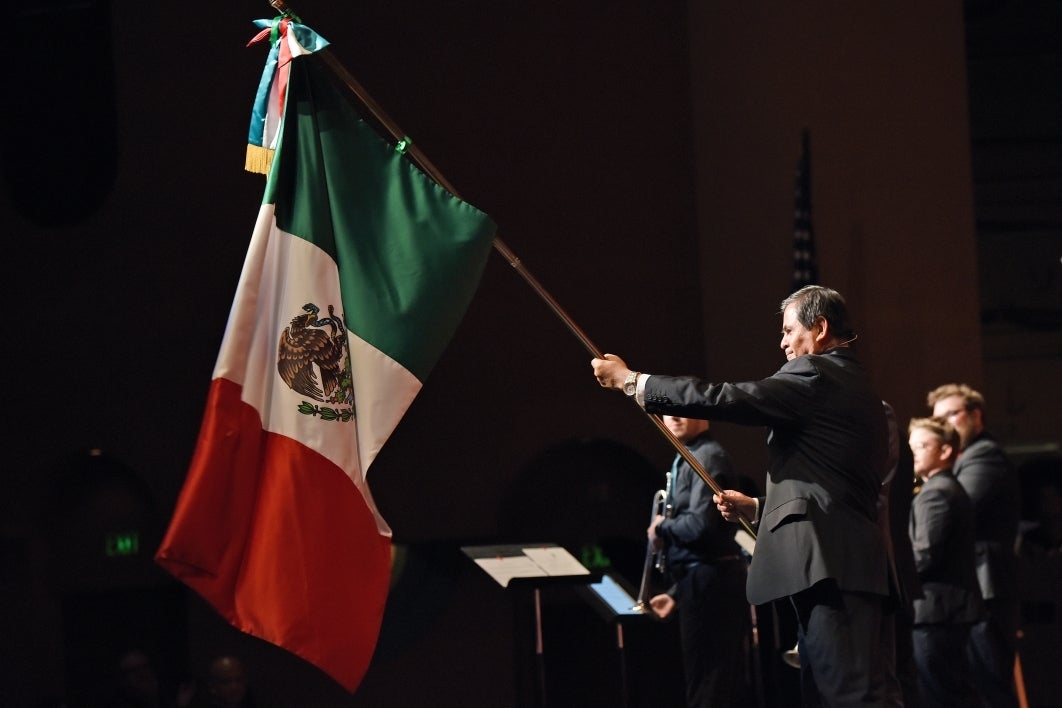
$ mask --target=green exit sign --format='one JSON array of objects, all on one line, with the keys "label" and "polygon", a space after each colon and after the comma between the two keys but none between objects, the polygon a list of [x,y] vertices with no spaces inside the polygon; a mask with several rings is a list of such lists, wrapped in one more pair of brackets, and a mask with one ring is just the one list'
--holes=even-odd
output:
[{"label": "green exit sign", "polygon": [[105,555],[109,557],[122,557],[138,555],[140,547],[139,540],[139,533],[135,531],[130,532],[116,532],[108,533],[105,538]]}]

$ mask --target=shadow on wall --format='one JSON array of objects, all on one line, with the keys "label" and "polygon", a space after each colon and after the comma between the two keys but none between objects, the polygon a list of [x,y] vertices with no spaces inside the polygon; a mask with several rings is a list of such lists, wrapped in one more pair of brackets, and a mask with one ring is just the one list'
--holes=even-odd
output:
[{"label": "shadow on wall", "polygon": [[33,535],[41,541],[39,575],[27,581],[48,590],[36,596],[35,615],[54,617],[54,622],[30,632],[54,628],[58,635],[51,639],[61,656],[62,676],[26,676],[21,680],[59,688],[70,706],[91,705],[119,694],[124,685],[123,662],[135,652],[152,670],[161,690],[168,691],[185,677],[187,663],[184,589],[152,561],[164,526],[153,494],[142,478],[119,460],[95,449],[66,456],[43,469]]},{"label": "shadow on wall", "polygon": [[110,37],[111,17],[109,0],[86,0],[76,3],[32,3],[14,12],[11,56],[29,57],[41,52],[42,40],[63,51],[48,51],[48,60],[26,60],[12,76],[10,90],[1,101],[0,122],[5,135],[18,135],[18,140],[7,140],[0,149],[0,169],[14,207],[26,218],[38,224],[51,227],[74,224],[96,211],[109,195],[115,179],[118,154],[113,66]]},{"label": "shadow on wall", "polygon": [[530,460],[517,474],[502,500],[499,527],[502,541],[507,543],[534,542],[553,542],[563,546],[592,571],[615,571],[636,586],[640,576],[646,547],[645,531],[648,525],[654,493],[665,484],[664,469],[657,470],[639,453],[615,441],[598,439],[565,440],[547,448]]}]

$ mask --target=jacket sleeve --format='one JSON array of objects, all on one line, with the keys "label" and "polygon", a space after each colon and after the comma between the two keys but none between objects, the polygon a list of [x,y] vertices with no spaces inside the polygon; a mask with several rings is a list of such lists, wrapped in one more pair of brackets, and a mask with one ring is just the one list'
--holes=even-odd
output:
[{"label": "jacket sleeve", "polygon": [[999,489],[1009,471],[1005,460],[1000,459],[998,449],[978,446],[971,448],[962,454],[960,465],[956,467],[956,475],[976,510],[991,502],[991,498]]},{"label": "jacket sleeve", "polygon": [[920,577],[925,578],[943,561],[939,554],[947,547],[946,541],[951,532],[951,528],[948,496],[940,488],[924,487],[912,504],[910,531],[913,552],[917,571]]},{"label": "jacket sleeve", "polygon": [[813,395],[815,380],[819,373],[808,357],[798,357],[784,366],[771,377],[754,382],[734,383],[710,383],[693,377],[676,377],[654,374],[647,379],[645,389],[645,407],[648,412],[725,421],[744,425],[783,426],[799,425]]}]

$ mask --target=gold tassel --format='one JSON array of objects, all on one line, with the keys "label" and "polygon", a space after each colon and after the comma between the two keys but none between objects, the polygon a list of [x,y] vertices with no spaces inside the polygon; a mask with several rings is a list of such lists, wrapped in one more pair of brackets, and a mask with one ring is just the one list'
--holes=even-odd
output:
[{"label": "gold tassel", "polygon": [[249,172],[261,174],[268,174],[271,166],[274,150],[253,144],[248,144],[245,161],[245,170]]}]

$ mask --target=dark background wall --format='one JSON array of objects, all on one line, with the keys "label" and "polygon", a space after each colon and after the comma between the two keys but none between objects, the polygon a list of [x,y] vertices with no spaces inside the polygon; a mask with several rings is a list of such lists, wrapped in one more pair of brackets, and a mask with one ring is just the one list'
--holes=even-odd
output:
[{"label": "dark background wall", "polygon": [[[216,653],[233,650],[250,658],[262,705],[506,705],[526,697],[519,603],[460,557],[460,544],[554,540],[578,554],[600,547],[629,581],[637,583],[647,506],[671,452],[637,408],[598,389],[589,373],[589,354],[501,258],[494,256],[460,331],[371,472],[370,483],[399,549],[395,586],[378,658],[354,700],[291,656],[236,633],[152,567],[148,559],[180,488],[195,440],[210,375],[264,182],[241,169],[250,107],[265,51],[242,46],[256,32],[249,20],[274,14],[265,1],[216,4],[206,13],[152,3],[36,1],[19,9],[9,65],[18,66],[4,100],[2,287],[9,316],[4,356],[2,539],[0,684],[17,706],[103,672],[112,653],[147,622],[162,661],[197,674]],[[1028,267],[1024,250],[998,217],[988,263],[975,193],[979,148],[971,98],[963,2],[866,5],[595,2],[556,4],[466,0],[455,3],[305,4],[294,9],[333,44],[334,53],[468,200],[494,216],[503,239],[600,348],[621,354],[639,369],[737,380],[767,375],[779,365],[777,303],[789,290],[793,172],[802,128],[811,130],[814,218],[822,281],[847,294],[861,332],[858,348],[902,420],[922,412],[924,392],[944,380],[963,379],[984,389],[1009,443],[1057,444],[1058,321],[1058,222],[1041,217],[1034,247],[1054,260]],[[609,627],[558,596],[551,629],[590,655],[611,650]],[[717,426],[742,471],[762,482],[763,431]],[[985,329],[981,314],[999,301],[1045,311],[1046,328]],[[108,531],[141,527],[139,558],[94,556]],[[597,661],[564,685],[608,685],[612,669]],[[1026,110],[1057,116],[1057,97],[1041,90]],[[1002,297],[1032,267],[1043,285]],[[1058,54],[1040,53],[1057,72]]]}]

